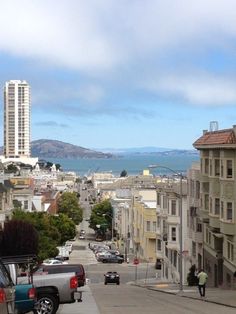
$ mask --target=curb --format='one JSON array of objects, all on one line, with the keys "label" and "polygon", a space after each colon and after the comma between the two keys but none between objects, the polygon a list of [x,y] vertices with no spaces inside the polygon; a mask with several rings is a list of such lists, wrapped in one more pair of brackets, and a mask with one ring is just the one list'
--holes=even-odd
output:
[{"label": "curb", "polygon": [[181,295],[175,292],[172,292],[159,289],[150,287],[151,286],[144,286],[133,283],[130,284],[138,287],[143,288],[150,290],[159,292],[167,294],[174,295],[185,298],[197,300],[202,302],[206,302],[215,304],[223,306],[232,308],[236,308],[236,306],[224,303],[207,299],[199,299],[199,298],[186,295]]}]

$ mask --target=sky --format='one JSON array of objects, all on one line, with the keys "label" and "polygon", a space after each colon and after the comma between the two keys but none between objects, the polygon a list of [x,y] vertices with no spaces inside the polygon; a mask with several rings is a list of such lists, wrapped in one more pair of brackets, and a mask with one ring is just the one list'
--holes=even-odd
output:
[{"label": "sky", "polygon": [[[88,148],[125,148],[151,146],[178,149],[193,149],[192,143],[202,135],[202,130],[209,129],[211,121],[217,121],[220,129],[231,128],[236,121],[236,0],[230,0],[85,0],[0,0],[0,84],[3,90],[5,82],[13,79],[25,80],[31,85],[31,139],[54,139]],[[3,123],[3,92],[1,99],[0,119]],[[3,128],[0,128],[0,146],[3,142]]]}]

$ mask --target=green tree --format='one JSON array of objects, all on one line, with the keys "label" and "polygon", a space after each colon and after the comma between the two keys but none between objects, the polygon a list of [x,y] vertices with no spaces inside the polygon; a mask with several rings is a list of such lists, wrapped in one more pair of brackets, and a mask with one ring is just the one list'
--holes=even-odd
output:
[{"label": "green tree", "polygon": [[66,215],[64,214],[60,214],[57,216],[50,216],[50,222],[53,226],[57,228],[57,229],[60,233],[61,236],[60,243],[62,245],[68,240],[74,238],[76,235],[76,227],[75,223]]},{"label": "green tree", "polygon": [[47,162],[45,166],[46,169],[50,169],[53,165],[53,163],[51,162]]},{"label": "green tree", "polygon": [[120,177],[127,177],[127,175],[128,175],[126,170],[122,170],[121,174],[120,172]]},{"label": "green tree", "polygon": [[55,164],[57,170],[60,170],[61,169],[61,165],[58,163]]},{"label": "green tree", "polygon": [[18,168],[16,165],[12,164],[11,164],[7,166],[6,172],[9,173],[17,173],[19,169]]},{"label": "green tree", "polygon": [[33,225],[37,231],[38,235],[38,257],[40,261],[46,258],[55,256],[59,253],[56,247],[60,244],[61,240],[61,235],[59,231],[56,227],[51,224],[50,220],[50,216],[46,213],[36,213],[24,212],[21,210],[15,210],[13,215],[13,219],[20,220],[27,222]]},{"label": "green tree", "polygon": [[83,213],[82,209],[79,205],[77,194],[74,192],[64,192],[61,196],[58,202],[58,211],[59,213],[63,213],[65,214],[74,221],[74,222],[77,226],[83,219]]},{"label": "green tree", "polygon": [[[111,202],[109,200],[105,200],[95,205],[92,210],[89,222],[89,227],[95,230],[96,232],[98,229],[102,230],[103,233],[105,233],[106,229],[110,230],[111,232],[112,226],[112,218],[113,214]],[[99,225],[100,227],[98,228],[97,226]]]}]

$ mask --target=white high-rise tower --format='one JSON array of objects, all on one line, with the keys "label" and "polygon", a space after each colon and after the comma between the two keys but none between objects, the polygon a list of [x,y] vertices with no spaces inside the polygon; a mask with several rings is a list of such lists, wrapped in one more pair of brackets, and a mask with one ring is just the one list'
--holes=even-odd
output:
[{"label": "white high-rise tower", "polygon": [[30,157],[30,88],[29,84],[25,81],[15,80],[11,80],[8,82],[6,82],[4,90],[4,154],[6,158]]}]

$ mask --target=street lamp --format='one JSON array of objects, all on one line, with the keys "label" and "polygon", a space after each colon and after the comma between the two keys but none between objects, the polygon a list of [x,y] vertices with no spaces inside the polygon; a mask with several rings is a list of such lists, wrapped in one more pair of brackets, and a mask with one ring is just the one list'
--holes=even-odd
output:
[{"label": "street lamp", "polygon": [[149,169],[158,168],[163,168],[168,170],[172,172],[180,178],[180,191],[179,196],[180,204],[179,208],[180,224],[180,238],[179,236],[180,244],[180,282],[179,289],[181,293],[183,290],[183,258],[182,254],[183,250],[183,222],[182,203],[182,183],[183,175],[180,171],[179,173],[172,169],[168,167],[160,165],[149,165],[148,167]]}]

